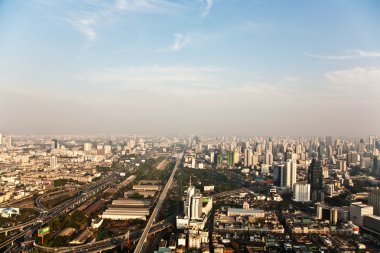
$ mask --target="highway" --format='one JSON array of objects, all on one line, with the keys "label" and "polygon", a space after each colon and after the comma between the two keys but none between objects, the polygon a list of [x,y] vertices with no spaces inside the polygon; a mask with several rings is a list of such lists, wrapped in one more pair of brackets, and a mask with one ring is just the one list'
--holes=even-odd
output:
[{"label": "highway", "polygon": [[[83,245],[67,247],[56,248],[48,247],[41,246],[36,244],[35,248],[45,252],[68,253],[92,252],[98,252],[117,247],[124,243],[126,239],[124,235],[123,236],[119,236]],[[175,216],[173,215],[153,225],[150,230],[148,235],[157,233],[171,226],[175,223]],[[133,242],[138,241],[142,233],[141,229],[140,231],[135,231],[130,233],[130,241]]]},{"label": "highway", "polygon": [[[82,203],[87,200],[87,198],[94,194],[100,190],[105,188],[115,180],[115,176],[110,176],[83,188],[79,194],[55,207],[46,212],[41,212],[39,217],[29,222],[7,229],[9,231],[17,229],[21,230],[21,232],[11,237],[5,241],[0,243],[0,252],[6,252],[12,248],[13,244],[21,242],[23,238],[28,232],[33,234],[35,232],[41,227],[51,221],[51,220],[69,210],[73,209]],[[22,231],[25,227],[30,227],[27,229]],[[0,232],[6,232],[6,230],[0,230]]]},{"label": "highway", "polygon": [[171,186],[175,175],[177,171],[187,147],[185,147],[182,153],[177,159],[177,161],[173,170],[170,177],[169,178],[167,183],[161,193],[158,200],[156,205],[151,215],[143,232],[136,247],[134,253],[138,253],[142,252],[143,247],[148,235],[151,228],[154,222],[159,211],[160,210],[168,192]]}]

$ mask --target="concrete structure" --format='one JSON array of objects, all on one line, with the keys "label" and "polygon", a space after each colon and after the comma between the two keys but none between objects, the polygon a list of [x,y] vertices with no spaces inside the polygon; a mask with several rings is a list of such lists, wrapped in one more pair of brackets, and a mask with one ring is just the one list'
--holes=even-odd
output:
[{"label": "concrete structure", "polygon": [[368,197],[368,204],[373,206],[374,210],[374,215],[380,216],[380,190],[375,190],[370,193]]},{"label": "concrete structure", "polygon": [[311,188],[310,184],[306,183],[295,183],[293,186],[293,200],[297,202],[309,202],[310,200],[310,188]]},{"label": "concrete structure", "polygon": [[139,219],[146,220],[146,218],[149,214],[149,209],[147,208],[129,208],[109,207],[104,213],[103,211],[102,218],[105,219],[118,220]]},{"label": "concrete structure", "polygon": [[149,191],[159,191],[161,190],[161,186],[157,185],[134,185],[133,188],[133,190]]},{"label": "concrete structure", "polygon": [[243,216],[260,217],[265,217],[265,211],[260,209],[249,209],[237,208],[233,208],[229,207],[227,211],[227,215],[230,216]]},{"label": "concrete structure", "polygon": [[373,215],[373,206],[368,205],[364,204],[361,202],[355,202],[350,204],[350,219],[353,223],[354,224],[358,226],[363,226],[363,218],[364,216]]},{"label": "concrete structure", "polygon": [[363,216],[363,225],[364,227],[373,231],[379,234],[380,236],[380,217],[378,216],[373,215]]}]

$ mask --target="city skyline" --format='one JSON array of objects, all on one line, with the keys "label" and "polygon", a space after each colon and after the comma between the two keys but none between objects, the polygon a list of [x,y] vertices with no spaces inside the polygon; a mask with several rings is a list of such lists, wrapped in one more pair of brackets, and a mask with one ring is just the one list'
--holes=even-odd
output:
[{"label": "city skyline", "polygon": [[380,4],[376,1],[294,1],[291,6],[288,1],[219,1],[215,0],[183,1],[148,0],[134,1],[73,1],[17,0],[0,2],[0,108],[0,131],[7,134],[128,133],[226,135],[249,136],[358,136],[379,135],[380,77],[380,35],[377,31],[380,18],[377,14]]}]

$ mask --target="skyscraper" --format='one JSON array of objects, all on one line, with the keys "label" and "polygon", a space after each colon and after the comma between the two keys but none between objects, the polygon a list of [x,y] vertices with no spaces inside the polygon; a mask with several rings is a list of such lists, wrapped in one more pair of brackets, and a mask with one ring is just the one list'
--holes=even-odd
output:
[{"label": "skyscraper", "polygon": [[50,158],[50,169],[52,170],[56,170],[58,168],[58,164],[57,157],[53,156],[51,157]]},{"label": "skyscraper", "polygon": [[293,185],[296,183],[297,175],[297,165],[296,160],[287,160],[285,164],[285,170],[290,171],[286,173],[289,174],[290,178],[286,180],[288,181],[287,182],[286,187],[293,189]]},{"label": "skyscraper", "polygon": [[321,162],[315,158],[314,157],[309,167],[308,174],[309,184],[310,182],[311,188],[311,199],[314,201],[322,200],[320,195],[322,191],[323,175]]},{"label": "skyscraper", "polygon": [[253,154],[252,149],[247,149],[249,148],[245,149],[244,154],[244,166],[246,167],[250,167],[252,164],[252,158]]}]

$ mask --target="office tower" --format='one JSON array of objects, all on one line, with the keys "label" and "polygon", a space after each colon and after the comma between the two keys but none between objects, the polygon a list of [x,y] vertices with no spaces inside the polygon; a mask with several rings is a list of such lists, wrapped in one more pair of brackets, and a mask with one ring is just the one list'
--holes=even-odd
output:
[{"label": "office tower", "polygon": [[368,200],[368,204],[373,206],[373,209],[374,215],[380,216],[380,190],[373,190],[369,195]]},{"label": "office tower", "polygon": [[338,166],[337,166],[340,171],[344,173],[346,172],[346,167],[347,169],[346,165],[346,162],[343,160],[338,160],[337,163]]},{"label": "office tower", "polygon": [[376,175],[380,175],[380,155],[378,156],[374,156],[372,166],[372,174]]},{"label": "office tower", "polygon": [[104,148],[104,154],[110,154],[112,150],[112,146],[110,145],[104,145],[103,150]]},{"label": "office tower", "polygon": [[296,183],[297,169],[296,171],[297,166],[296,162],[297,161],[288,159],[285,164],[283,172],[283,176],[282,179],[283,179],[281,187],[288,187],[292,189],[293,189],[293,185]]},{"label": "office tower", "polygon": [[273,163],[273,154],[271,152],[267,151],[265,155],[265,164],[271,166]]},{"label": "office tower", "polygon": [[338,218],[338,210],[335,206],[334,208],[330,209],[330,224],[334,224],[333,225],[337,224]]},{"label": "office tower", "polygon": [[191,168],[194,168],[192,169],[196,168],[196,158],[194,157],[192,157],[191,160],[192,163]]},{"label": "office tower", "polygon": [[84,143],[84,151],[91,151],[92,147],[92,144],[90,143]]},{"label": "office tower", "polygon": [[329,178],[329,168],[327,167],[323,167],[322,171],[323,175],[323,178]]},{"label": "office tower", "polygon": [[56,139],[52,139],[51,142],[51,149],[57,149],[59,144],[58,145],[58,141]]},{"label": "office tower", "polygon": [[325,184],[324,188],[325,188],[326,195],[329,195],[327,196],[332,197],[334,193],[335,189],[334,191],[334,184]]},{"label": "office tower", "polygon": [[316,219],[322,219],[323,215],[323,208],[321,203],[317,203],[315,204],[315,208],[316,214],[315,212]]},{"label": "office tower", "polygon": [[252,166],[252,158],[253,154],[252,149],[245,149],[244,154],[244,165],[245,167],[249,167]]},{"label": "office tower", "polygon": [[0,134],[0,145],[2,145],[2,139],[3,137],[1,133]]},{"label": "office tower", "polygon": [[201,194],[196,194],[192,197],[191,210],[191,219],[200,219],[202,215],[202,206],[203,198]]},{"label": "office tower", "polygon": [[227,154],[227,163],[229,167],[232,167],[234,163],[234,152],[230,151],[228,151]]},{"label": "office tower", "polygon": [[210,154],[210,163],[213,164],[215,160],[215,154],[216,153],[212,152]]},{"label": "office tower", "polygon": [[270,151],[268,152],[273,153],[273,144],[271,140],[270,142],[269,140],[268,145],[267,151]]},{"label": "office tower", "polygon": [[369,145],[370,149],[373,149],[375,146],[375,139],[376,141],[375,136],[369,136]]},{"label": "office tower", "polygon": [[311,186],[311,199],[314,201],[322,200],[320,195],[322,188],[323,179],[322,168],[320,161],[314,158],[311,163],[308,170],[308,176],[309,182]]},{"label": "office tower", "polygon": [[302,151],[302,145],[300,144],[299,143],[296,147],[296,153],[297,155],[301,155]]},{"label": "office tower", "polygon": [[260,155],[262,152],[262,148],[261,144],[258,143],[256,146],[256,153]]},{"label": "office tower", "polygon": [[347,165],[349,165],[354,164],[352,165],[357,165],[359,161],[359,155],[357,151],[349,151],[347,157]]},{"label": "office tower", "polygon": [[240,162],[240,158],[238,149],[235,148],[233,155],[233,162],[234,164],[238,164]]},{"label": "office tower", "polygon": [[355,225],[359,226],[363,226],[363,216],[373,215],[373,206],[364,204],[361,202],[355,202],[350,204],[350,219],[353,223]]},{"label": "office tower", "polygon": [[361,154],[366,151],[366,149],[365,144],[363,139],[360,139],[360,141],[358,147],[358,152]]},{"label": "office tower", "polygon": [[217,154],[217,166],[221,166],[222,164],[222,158],[221,154]]},{"label": "office tower", "polygon": [[326,152],[326,148],[323,143],[318,147],[318,158],[319,160],[323,160],[324,156],[325,158]]},{"label": "office tower", "polygon": [[56,170],[58,168],[58,164],[57,157],[53,156],[51,157],[50,158],[50,169],[52,170]]},{"label": "office tower", "polygon": [[254,166],[258,164],[259,163],[259,159],[257,155],[253,155],[252,158],[252,165]]},{"label": "office tower", "polygon": [[282,174],[284,169],[284,165],[282,164],[280,164],[274,167],[273,175],[273,178],[275,182],[276,185],[278,186],[282,186],[282,180],[283,176]]},{"label": "office tower", "polygon": [[293,186],[293,200],[297,202],[309,202],[310,200],[310,184],[303,182],[301,183],[295,183]]}]

